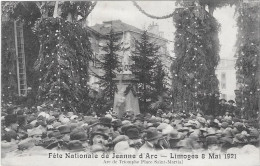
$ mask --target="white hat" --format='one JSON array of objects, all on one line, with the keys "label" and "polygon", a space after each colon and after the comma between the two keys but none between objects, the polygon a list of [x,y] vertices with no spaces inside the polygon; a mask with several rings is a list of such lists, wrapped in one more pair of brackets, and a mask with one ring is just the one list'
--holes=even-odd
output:
[{"label": "white hat", "polygon": [[122,142],[118,142],[115,146],[114,149],[115,153],[120,154],[133,154],[135,153],[135,149],[130,147],[128,142],[126,141],[120,141]]},{"label": "white hat", "polygon": [[43,131],[42,130],[38,128],[33,128],[35,129],[28,130],[28,136],[30,137],[36,135],[42,135]]},{"label": "white hat", "polygon": [[74,120],[78,119],[78,116],[76,115],[72,115],[70,118],[70,120]]},{"label": "white hat", "polygon": [[112,115],[110,114],[107,114],[104,116],[110,119],[113,119]]}]

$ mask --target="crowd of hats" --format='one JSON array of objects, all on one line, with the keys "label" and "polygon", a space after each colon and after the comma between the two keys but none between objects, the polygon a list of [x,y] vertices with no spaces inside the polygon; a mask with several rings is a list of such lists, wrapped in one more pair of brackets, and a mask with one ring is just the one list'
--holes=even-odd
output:
[{"label": "crowd of hats", "polygon": [[[71,112],[62,112],[46,106],[41,106],[29,109],[10,106],[2,111],[2,122],[1,128],[2,136],[2,156],[7,153],[23,151],[36,147],[40,149],[72,151],[87,151],[94,152],[113,151],[117,153],[126,153],[135,152],[147,142],[151,142],[154,140],[160,140],[160,143],[154,144],[153,148],[157,150],[164,149],[182,150],[186,151],[201,150],[208,150],[213,147],[217,148],[221,151],[225,152],[235,148],[239,149],[247,145],[254,147],[259,147],[259,124],[258,120],[248,120],[228,115],[220,116],[205,115],[201,112],[186,113],[184,112],[175,113],[158,110],[155,116],[148,113],[135,115],[131,110],[126,112],[123,118],[119,118],[115,112],[108,112],[106,115],[98,116],[94,113],[88,116]],[[97,135],[102,136],[103,140],[97,143],[92,140]]]}]

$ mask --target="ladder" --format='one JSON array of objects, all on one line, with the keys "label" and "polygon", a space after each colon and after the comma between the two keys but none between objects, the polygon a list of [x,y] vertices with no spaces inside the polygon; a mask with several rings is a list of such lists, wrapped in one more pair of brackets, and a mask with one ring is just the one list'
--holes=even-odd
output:
[{"label": "ladder", "polygon": [[15,41],[16,54],[17,70],[18,91],[19,96],[27,96],[27,87],[26,70],[25,58],[24,47],[24,43],[23,28],[23,24],[19,21],[14,21],[14,25]]}]

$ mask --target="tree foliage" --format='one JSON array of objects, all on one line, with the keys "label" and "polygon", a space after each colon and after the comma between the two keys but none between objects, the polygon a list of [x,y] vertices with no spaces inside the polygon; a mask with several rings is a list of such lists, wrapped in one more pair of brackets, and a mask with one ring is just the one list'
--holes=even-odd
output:
[{"label": "tree foliage", "polygon": [[100,70],[101,68],[103,72],[104,70],[104,75],[100,76],[100,80],[99,83],[101,87],[104,91],[104,96],[107,101],[113,101],[114,97],[114,93],[117,91],[117,87],[114,81],[113,80],[116,76],[116,74],[119,70],[121,66],[120,65],[118,52],[120,51],[120,44],[118,41],[119,39],[114,33],[112,29],[109,34],[105,37],[106,41],[105,46],[102,46],[101,49],[104,53],[101,58],[100,61]]},{"label": "tree foliage", "polygon": [[2,27],[1,46],[1,85],[2,101],[5,103],[12,102],[14,101],[18,91],[17,88],[17,82],[16,61],[15,43],[14,38],[14,33],[12,33],[14,30],[14,26],[13,22],[8,21],[10,22],[6,22],[2,23]]},{"label": "tree foliage", "polygon": [[148,112],[152,111],[151,108],[158,108],[153,105],[157,105],[155,104],[151,105],[151,104],[161,100],[161,95],[166,91],[165,84],[165,78],[166,74],[163,68],[161,61],[158,57],[160,57],[159,51],[159,47],[155,42],[151,42],[147,32],[145,31],[144,31],[139,40],[136,40],[135,45],[135,51],[133,51],[133,54],[132,59],[134,63],[131,68],[132,68],[132,72],[137,76],[139,80],[138,82],[137,89],[139,98],[140,108],[142,112]]}]

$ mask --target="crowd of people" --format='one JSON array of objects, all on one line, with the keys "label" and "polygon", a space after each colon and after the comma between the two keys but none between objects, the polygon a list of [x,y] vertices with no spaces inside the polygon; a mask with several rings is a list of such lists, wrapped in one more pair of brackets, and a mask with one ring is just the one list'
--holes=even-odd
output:
[{"label": "crowd of people", "polygon": [[257,119],[253,120],[248,120],[231,115],[227,111],[225,114],[216,116],[210,115],[204,115],[202,111],[186,112],[175,112],[160,110],[156,111],[156,115],[152,115],[148,113],[135,115],[133,111],[127,110],[123,117],[118,117],[115,112],[108,112],[104,115],[98,115],[94,112],[87,116],[81,113],[69,112],[62,112],[49,106],[42,105],[28,109],[19,107],[10,106],[2,110],[2,123],[1,127],[2,137],[1,147],[2,151],[2,158],[9,154],[20,154],[33,149],[37,151],[44,150],[55,150],[79,152],[114,152],[120,154],[130,154],[138,152],[157,151],[166,149],[174,151],[185,152],[190,152],[194,151],[203,152],[227,152],[245,149],[257,150],[259,146],[259,123]]}]

